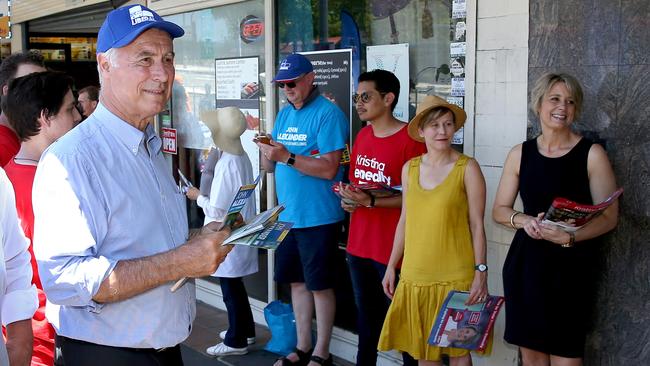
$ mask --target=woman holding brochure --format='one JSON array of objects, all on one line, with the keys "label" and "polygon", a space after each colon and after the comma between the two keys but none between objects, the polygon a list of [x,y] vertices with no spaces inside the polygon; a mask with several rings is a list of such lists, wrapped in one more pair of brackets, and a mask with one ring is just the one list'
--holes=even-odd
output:
[{"label": "woman holding brochure", "polygon": [[[414,139],[425,143],[427,151],[422,155],[409,160],[402,169],[403,202],[391,254],[382,284],[386,295],[392,299],[383,327],[378,348],[383,351],[394,349],[406,352],[418,360],[419,365],[441,365],[441,354],[449,355],[452,366],[471,365],[469,351],[465,349],[429,346],[427,340],[440,310],[450,290],[470,291],[467,306],[485,301],[488,295],[487,286],[486,244],[483,222],[486,193],[485,182],[478,163],[473,159],[454,150],[451,146],[453,135],[465,123],[466,115],[463,110],[436,96],[426,96],[418,106],[417,115],[409,122],[408,133]],[[402,259],[401,276],[396,289],[396,267]]]},{"label": "woman holding brochure", "polygon": [[[506,321],[505,340],[520,347],[524,365],[581,365],[592,294],[594,259],[594,247],[591,240],[613,229],[617,225],[618,205],[616,201],[591,222],[575,231],[564,231],[554,225],[542,223],[542,219],[555,197],[561,197],[585,204],[602,203],[616,188],[614,174],[604,149],[572,131],[571,126],[581,111],[583,95],[580,83],[570,75],[548,73],[538,79],[532,91],[530,104],[533,111],[539,118],[542,132],[539,136],[514,147],[507,157],[493,207],[494,221],[517,230],[503,267],[503,275],[506,306]],[[519,193],[523,202],[524,210],[520,212],[512,208]]]}]

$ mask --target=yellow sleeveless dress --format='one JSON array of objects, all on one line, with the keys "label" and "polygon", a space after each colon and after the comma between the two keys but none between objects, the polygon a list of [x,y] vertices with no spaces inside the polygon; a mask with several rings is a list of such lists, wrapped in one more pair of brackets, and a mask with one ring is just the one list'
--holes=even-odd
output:
[{"label": "yellow sleeveless dress", "polygon": [[406,198],[405,246],[400,279],[384,323],[378,347],[382,351],[394,349],[408,353],[416,359],[439,361],[442,354],[457,357],[466,355],[469,351],[456,348],[441,348],[428,345],[427,341],[437,315],[450,289],[468,291],[474,278],[474,259],[469,220],[468,205],[464,182],[465,167],[469,158],[462,154],[444,181],[431,190],[424,190],[419,183],[421,156],[409,161],[408,188]]}]

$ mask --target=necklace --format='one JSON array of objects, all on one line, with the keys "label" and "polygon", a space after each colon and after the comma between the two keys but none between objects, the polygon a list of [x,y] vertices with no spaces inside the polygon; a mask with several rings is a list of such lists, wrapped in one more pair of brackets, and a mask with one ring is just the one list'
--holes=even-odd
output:
[{"label": "necklace", "polygon": [[19,160],[28,161],[32,162],[37,163],[40,161],[38,160],[27,158],[19,157],[15,156],[17,157],[14,157],[14,161]]}]

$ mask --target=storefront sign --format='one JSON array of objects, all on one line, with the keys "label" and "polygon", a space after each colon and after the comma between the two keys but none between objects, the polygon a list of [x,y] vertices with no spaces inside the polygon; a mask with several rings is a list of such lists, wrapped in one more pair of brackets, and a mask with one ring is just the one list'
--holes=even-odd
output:
[{"label": "storefront sign", "polygon": [[339,107],[345,114],[349,121],[351,121],[352,105],[351,101],[352,89],[351,69],[352,59],[352,53],[350,49],[342,50],[331,50],[301,53],[310,60],[313,66],[315,75],[314,84],[318,86],[321,94]]},{"label": "storefront sign", "polygon": [[161,128],[162,140],[162,152],[172,154],[177,154],[177,129],[163,127]]},{"label": "storefront sign", "polygon": [[240,23],[240,36],[242,40],[246,43],[251,43],[261,39],[264,33],[264,24],[263,20],[253,15],[247,15]]},{"label": "storefront sign", "polygon": [[398,102],[393,112],[394,117],[404,122],[408,122],[409,116],[409,43],[404,44],[369,46],[367,48],[367,70],[381,69],[389,71],[396,75],[400,83],[400,93]]}]

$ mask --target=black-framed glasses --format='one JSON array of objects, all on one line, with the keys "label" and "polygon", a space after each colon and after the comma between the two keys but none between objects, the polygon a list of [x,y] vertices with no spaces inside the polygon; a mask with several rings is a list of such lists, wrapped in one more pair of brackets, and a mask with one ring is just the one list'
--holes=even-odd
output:
[{"label": "black-framed glasses", "polygon": [[[363,104],[367,103],[371,100],[372,96],[373,95],[366,92],[364,92],[360,94],[356,93],[352,95],[352,100],[354,104],[357,104],[360,100]],[[388,93],[383,93],[379,92],[379,93],[382,97]]]},{"label": "black-framed glasses", "polygon": [[279,88],[283,89],[285,86],[289,88],[294,88],[296,87],[296,83],[295,81],[292,81],[288,82],[276,82]]},{"label": "black-framed glasses", "polygon": [[286,88],[285,87],[285,86],[292,89],[296,87],[297,83],[304,75],[304,74],[293,80],[288,82],[284,82],[276,81],[277,86],[282,89]]}]

